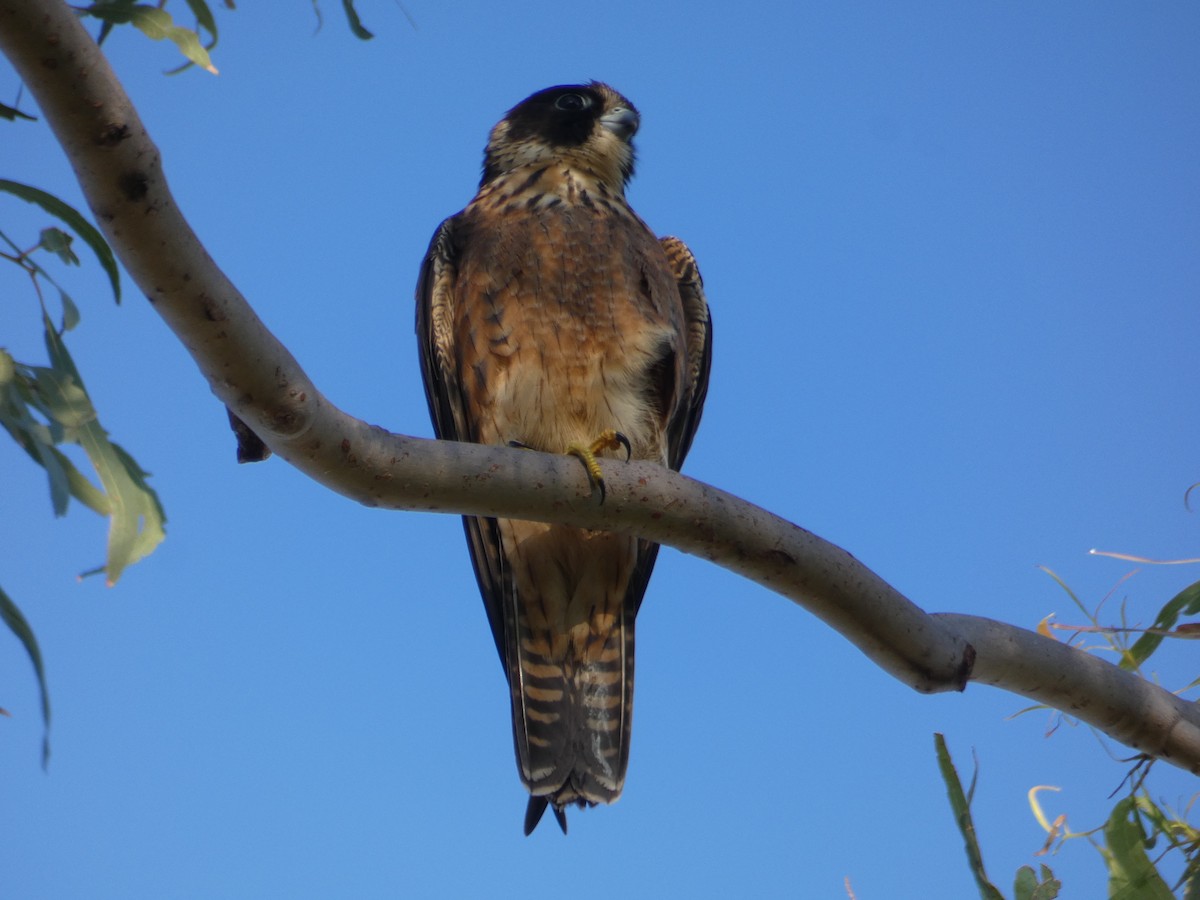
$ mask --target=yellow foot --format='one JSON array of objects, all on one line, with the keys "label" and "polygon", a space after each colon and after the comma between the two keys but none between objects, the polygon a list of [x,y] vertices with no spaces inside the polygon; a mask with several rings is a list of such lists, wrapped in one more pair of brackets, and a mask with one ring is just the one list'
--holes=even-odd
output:
[{"label": "yellow foot", "polygon": [[608,450],[614,450],[620,447],[625,447],[627,462],[631,455],[631,444],[626,436],[612,429],[606,429],[588,446],[572,444],[567,447],[566,453],[578,457],[583,463],[591,483],[599,489],[601,504],[606,499],[606,488],[602,471],[596,454]]}]

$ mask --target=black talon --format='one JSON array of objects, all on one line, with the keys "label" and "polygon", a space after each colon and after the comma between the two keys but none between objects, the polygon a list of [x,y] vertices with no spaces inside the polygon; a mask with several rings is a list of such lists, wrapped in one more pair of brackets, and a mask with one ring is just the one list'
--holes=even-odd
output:
[{"label": "black talon", "polygon": [[631,443],[627,437],[623,433],[615,432],[614,437],[617,442],[626,449],[626,462],[630,461],[632,452]]},{"label": "black talon", "polygon": [[533,449],[530,445],[518,440],[509,440],[507,444],[510,448],[521,449]]}]

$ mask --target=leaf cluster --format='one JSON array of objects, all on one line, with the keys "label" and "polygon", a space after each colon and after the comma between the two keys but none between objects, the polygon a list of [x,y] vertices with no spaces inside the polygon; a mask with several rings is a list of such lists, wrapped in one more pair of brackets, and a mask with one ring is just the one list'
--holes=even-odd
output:
[{"label": "leaf cluster", "polygon": [[[1200,900],[1200,828],[1187,819],[1200,793],[1181,812],[1155,800],[1146,785],[1155,760],[1147,756],[1137,756],[1123,783],[1128,786],[1101,826],[1080,833],[1067,829],[1065,814],[1049,821],[1037,796],[1043,791],[1058,789],[1038,786],[1029,791],[1030,808],[1049,836],[1039,855],[1060,849],[1067,841],[1083,838],[1091,843],[1100,854],[1109,875],[1108,897],[1118,900],[1174,900]],[[1101,636],[1104,644],[1095,648],[1116,654],[1121,668],[1140,674],[1145,663],[1170,639],[1195,639],[1199,630],[1195,622],[1179,622],[1182,617],[1200,615],[1200,581],[1185,588],[1159,610],[1149,628],[1128,625],[1126,607],[1121,606],[1119,627],[1100,624],[1101,605],[1090,611],[1064,581],[1052,571],[1044,569],[1070,597],[1090,623],[1084,626],[1069,626],[1043,621],[1037,630],[1047,638],[1056,639],[1055,631],[1070,631],[1073,639],[1084,634]],[[935,735],[936,754],[956,821],[965,843],[968,862],[984,900],[1003,900],[1003,895],[986,874],[970,810],[979,766],[965,792],[941,734]],[[1017,872],[1013,896],[1019,900],[1044,900],[1057,896],[1061,884],[1044,863],[1039,873],[1025,865]],[[1161,872],[1168,858],[1182,858],[1183,872],[1171,885]],[[1186,692],[1200,684],[1198,677],[1181,690]],[[1046,707],[1030,707],[1019,714]]]}]

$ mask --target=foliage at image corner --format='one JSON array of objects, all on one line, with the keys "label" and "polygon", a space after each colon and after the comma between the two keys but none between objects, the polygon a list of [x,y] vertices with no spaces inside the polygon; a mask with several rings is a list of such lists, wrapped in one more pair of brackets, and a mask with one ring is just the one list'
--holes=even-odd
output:
[{"label": "foliage at image corner", "polygon": [[[148,473],[104,430],[81,375],[67,349],[64,338],[80,321],[79,307],[38,261],[53,257],[63,266],[81,265],[73,246],[76,237],[89,247],[110,283],[115,301],[120,304],[120,274],[113,252],[97,229],[75,208],[40,188],[0,178],[0,192],[32,204],[67,227],[42,227],[37,240],[19,243],[11,239],[0,221],[0,260],[15,265],[28,276],[39,307],[48,365],[21,363],[0,345],[0,425],[47,475],[52,509],[56,516],[65,516],[72,498],[110,521],[105,562],[80,576],[104,574],[107,585],[114,586],[126,568],[150,554],[165,537],[165,514],[157,493],[148,483]],[[195,23],[191,28],[177,24],[164,1],[153,5],[129,0],[100,0],[75,9],[80,17],[98,20],[97,43],[102,43],[116,25],[130,25],[152,40],[173,42],[186,61],[164,74],[177,74],[194,66],[213,75],[219,74],[210,56],[218,41],[217,20],[207,0],[183,0]],[[0,620],[19,641],[30,661],[38,687],[43,724],[42,767],[49,761],[50,702],[43,657],[32,627],[16,602],[0,587]],[[355,0],[341,0],[350,33],[362,40],[372,39],[355,9]],[[38,119],[20,108],[20,91],[13,106],[0,102],[0,120],[19,125]],[[99,488],[82,473],[62,447],[79,446],[99,478]],[[56,325],[49,313],[44,292],[51,288],[57,293],[61,314]],[[318,0],[311,0],[319,31],[323,21]],[[235,0],[221,0],[220,6],[234,11]]]},{"label": "foliage at image corner", "polygon": [[[1031,788],[1027,797],[1034,817],[1048,836],[1037,856],[1058,852],[1066,843],[1083,839],[1097,851],[1108,873],[1108,897],[1112,900],[1200,900],[1200,825],[1188,820],[1200,802],[1200,791],[1180,810],[1153,798],[1148,782],[1156,760],[1141,753],[1123,762],[1132,764],[1121,783],[1127,786],[1101,825],[1079,833],[1068,828],[1065,813],[1050,821],[1043,811],[1038,794],[1059,789],[1043,785]],[[1200,623],[1179,621],[1183,617],[1200,615],[1200,581],[1187,586],[1161,608],[1150,628],[1103,626],[1099,620],[1102,604],[1091,611],[1056,573],[1044,568],[1078,607],[1090,624],[1075,626],[1042,621],[1036,630],[1045,637],[1057,640],[1056,632],[1070,632],[1072,640],[1084,634],[1099,636],[1103,642],[1092,649],[1114,653],[1121,667],[1141,675],[1143,666],[1168,641],[1200,639]],[[962,836],[968,863],[983,900],[1004,900],[1004,895],[987,875],[970,808],[980,768],[976,762],[969,787],[964,790],[943,735],[935,734],[935,752],[956,824]],[[1062,886],[1049,866],[1040,862],[1037,872],[1028,864],[1019,868],[1013,886],[1013,900],[1049,900],[1058,896]],[[1183,869],[1172,885],[1163,877],[1163,864],[1169,860]],[[1149,565],[1157,561],[1093,551],[1094,555],[1111,556]],[[1183,693],[1200,686],[1199,676],[1177,693]],[[1019,711],[1016,715],[1047,708],[1036,706]],[[1200,560],[1174,560],[1170,563],[1196,562]],[[1065,718],[1063,713],[1052,711],[1055,716]]]}]

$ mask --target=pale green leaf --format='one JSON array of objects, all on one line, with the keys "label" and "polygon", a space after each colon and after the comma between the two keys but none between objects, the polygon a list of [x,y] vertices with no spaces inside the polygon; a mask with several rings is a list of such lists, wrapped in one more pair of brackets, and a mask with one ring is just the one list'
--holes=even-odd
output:
[{"label": "pale green leaf", "polygon": [[52,420],[63,428],[68,440],[72,439],[75,431],[97,417],[86,391],[76,379],[75,373],[67,373],[44,367],[30,367],[38,397],[42,401],[39,406]]},{"label": "pale green leaf", "polygon": [[[110,505],[110,519],[105,571],[107,584],[114,585],[126,567],[146,556],[163,540],[165,517],[156,493],[146,482],[146,475],[125,451],[110,441],[97,419],[93,417],[77,427],[77,441],[83,448],[98,475]],[[79,374],[67,350],[48,317],[44,315],[44,334],[51,362],[55,371],[64,381],[83,388]]]},{"label": "pale green leaf", "polygon": [[66,292],[59,288],[59,294],[63,312],[61,327],[61,332],[68,332],[75,328],[79,323],[81,316],[77,306]]},{"label": "pale green leaf", "polygon": [[[110,512],[110,505],[106,496],[90,482],[54,444],[55,432],[32,416],[31,407],[43,415],[48,415],[35,388],[36,381],[31,374],[33,368],[16,363],[8,354],[0,349],[0,423],[32,460],[45,468],[50,479],[52,503],[56,515],[62,515],[65,510],[61,492],[64,482],[59,479],[59,472],[64,477],[67,493],[100,515],[107,516]],[[60,438],[63,429],[57,428]]]},{"label": "pale green leaf", "polygon": [[116,301],[120,303],[120,290],[119,273],[114,255],[102,235],[75,209],[52,195],[33,187],[0,178],[0,190],[11,194],[21,199],[39,206],[65,223],[91,248],[109,278]]},{"label": "pale green leaf", "polygon": [[[218,38],[216,22],[211,10],[205,0],[185,0],[197,21],[196,32],[198,36],[202,28],[211,35],[211,40],[204,44],[204,49],[210,53],[217,44]],[[176,75],[190,68],[193,63],[189,61],[174,69],[169,70],[164,74],[171,75]]]},{"label": "pale green leaf", "polygon": [[49,698],[41,652],[31,627],[17,606],[1,588],[0,591],[0,618],[23,646],[32,664],[39,688],[43,726],[42,761],[43,768],[48,764],[50,754],[49,731],[51,715]]},{"label": "pale green leaf", "polygon": [[174,24],[172,17],[164,10],[139,4],[133,9],[130,21],[136,27],[153,40],[167,39],[173,42],[188,60],[213,74],[219,74],[207,52],[201,43],[197,32]]},{"label": "pale green leaf", "polygon": [[50,227],[41,230],[39,238],[39,247],[57,256],[65,265],[80,265],[79,259],[71,247],[73,240],[72,236],[56,227]]}]

